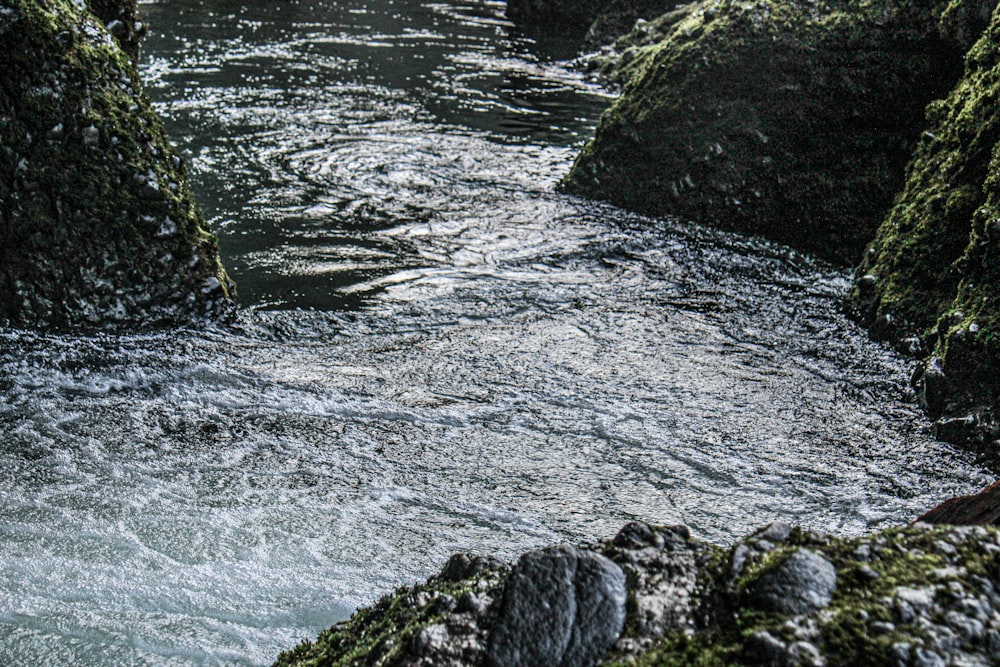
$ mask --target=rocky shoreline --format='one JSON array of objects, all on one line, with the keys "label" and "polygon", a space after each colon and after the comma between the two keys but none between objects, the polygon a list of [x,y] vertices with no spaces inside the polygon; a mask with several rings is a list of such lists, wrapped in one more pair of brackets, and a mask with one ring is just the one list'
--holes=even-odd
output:
[{"label": "rocky shoreline", "polygon": [[835,538],[774,522],[725,550],[693,539],[684,527],[657,527],[632,522],[612,540],[578,548],[560,546],[527,553],[512,566],[459,553],[425,584],[400,590],[277,659],[276,667],[315,665],[472,666],[715,665],[819,666],[824,665],[874,665],[928,667],[934,665],[995,665],[1000,659],[1000,531],[980,526],[934,526],[923,523],[858,538]]}]

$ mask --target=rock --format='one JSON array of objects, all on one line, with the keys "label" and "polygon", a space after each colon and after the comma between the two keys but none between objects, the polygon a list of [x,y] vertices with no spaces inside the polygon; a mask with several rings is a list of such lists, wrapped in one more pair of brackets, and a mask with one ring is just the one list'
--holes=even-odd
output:
[{"label": "rock", "polygon": [[788,614],[804,614],[814,612],[829,605],[837,585],[837,571],[830,562],[815,552],[800,548],[773,569],[760,576],[753,591],[753,596],[756,604],[765,610]]},{"label": "rock", "polygon": [[639,21],[655,19],[665,13],[675,9],[680,4],[675,0],[611,0],[595,17],[588,28],[584,41],[585,48],[593,49],[614,43],[617,39],[633,31]]},{"label": "rock", "polygon": [[587,667],[596,663],[618,639],[625,622],[626,583],[624,574],[619,567],[604,557],[566,547],[555,547],[527,554],[520,559],[505,586],[501,611],[490,640],[486,664],[496,667],[531,667],[537,665],[572,667]]},{"label": "rock", "polygon": [[[724,550],[692,539],[672,540],[665,537],[672,529],[634,523],[621,532],[631,537],[579,548],[555,547],[524,555],[514,569],[504,567],[456,581],[439,576],[411,589],[403,589],[279,658],[278,666],[379,664],[385,667],[472,667],[476,665],[590,665],[605,655],[606,643],[618,635],[619,602],[628,597],[628,631],[603,659],[606,664],[701,664],[798,666],[845,665],[990,665],[1000,657],[1000,598],[992,581],[999,571],[1000,533],[996,528],[920,525],[854,538],[825,537],[815,541],[804,530],[790,530],[788,541],[768,554],[752,547],[761,541],[755,534],[730,547],[730,553],[747,546],[746,563],[740,579],[732,580]],[[775,593],[782,587],[807,602],[761,613],[759,591]],[[590,650],[579,628],[611,627]],[[863,565],[884,573],[871,580],[853,575]],[[650,535],[664,535],[662,548],[649,547]],[[803,596],[793,590],[818,586],[822,592]],[[459,600],[453,610],[439,602],[446,597]],[[468,596],[471,590],[484,591],[474,604]],[[937,549],[940,544],[953,544],[956,550]],[[836,598],[826,600],[836,586]]]},{"label": "rock", "polygon": [[925,373],[926,396],[924,402],[932,417],[959,418],[974,414],[978,422],[969,430],[961,421],[942,424],[941,437],[994,452],[1000,408],[1000,259],[996,221],[1000,220],[1000,167],[994,157],[1000,145],[1000,111],[994,101],[1000,93],[1000,16],[993,12],[996,2],[968,0],[952,2],[941,17],[941,31],[955,44],[972,44],[964,62],[964,72],[953,85],[950,93],[927,107],[928,124],[908,168],[906,183],[857,270],[856,275],[875,274],[881,277],[875,287],[857,285],[849,297],[854,314],[863,323],[874,328],[875,334],[896,344],[913,336],[922,339],[943,381],[932,390],[932,378]]},{"label": "rock", "polygon": [[[907,3],[900,0],[839,0],[828,3],[782,1],[706,0],[690,4],[666,24],[666,35],[650,46],[626,52],[630,60],[621,64],[631,75],[622,96],[603,117],[592,142],[583,149],[563,186],[572,193],[606,200],[644,213],[677,215],[732,230],[763,235],[847,264],[857,262],[904,183],[905,168],[925,124],[924,106],[947,92],[961,73],[963,46],[943,32],[938,21],[950,2]],[[884,276],[878,269],[863,273]]]},{"label": "rock", "polygon": [[785,522],[772,522],[754,534],[754,538],[758,540],[764,540],[776,543],[786,543],[791,535],[792,526]]},{"label": "rock", "polygon": [[745,642],[742,655],[744,660],[749,664],[765,667],[784,667],[787,661],[786,650],[786,644],[778,639],[768,632],[764,631],[759,631],[752,634]]},{"label": "rock", "polygon": [[139,42],[146,33],[146,29],[143,23],[139,20],[136,3],[132,0],[86,0],[89,10],[102,21],[108,30],[116,39],[127,54],[134,60],[138,60]]},{"label": "rock", "polygon": [[1000,480],[977,494],[952,498],[945,501],[933,509],[919,517],[917,521],[932,524],[972,525],[1000,525]]},{"label": "rock", "polygon": [[512,21],[523,26],[544,26],[547,32],[563,32],[582,37],[606,4],[603,0],[507,0],[506,16]]},{"label": "rock", "polygon": [[[6,58],[0,72],[0,267],[0,324],[65,328],[138,327],[194,323],[222,318],[231,313],[233,286],[221,265],[215,237],[211,235],[189,189],[186,171],[171,147],[162,124],[142,90],[135,64],[141,30],[134,0],[48,1],[12,0],[0,8],[0,47]],[[209,279],[221,287],[207,294],[202,290]],[[135,174],[144,174],[141,184],[132,178]]]}]

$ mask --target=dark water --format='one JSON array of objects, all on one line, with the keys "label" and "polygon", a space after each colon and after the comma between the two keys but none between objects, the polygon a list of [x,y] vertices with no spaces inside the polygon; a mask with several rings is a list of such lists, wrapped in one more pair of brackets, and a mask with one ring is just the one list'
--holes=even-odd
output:
[{"label": "dark water", "polygon": [[871,342],[838,313],[845,275],[786,249],[675,222],[649,220],[554,193],[554,186],[609,99],[560,64],[572,51],[517,35],[497,2],[267,2],[259,6],[220,1],[166,0],[141,5],[152,28],[143,65],[149,88],[192,167],[203,206],[217,229],[245,308],[235,329],[89,338],[0,331],[0,664],[117,665],[261,664],[395,586],[425,577],[457,549],[508,555],[549,542],[607,537],[630,518],[689,525],[701,537],[724,542],[768,520],[784,519],[822,530],[855,533],[905,521],[948,495],[977,489],[989,476],[966,456],[930,439],[905,390],[906,363]]}]

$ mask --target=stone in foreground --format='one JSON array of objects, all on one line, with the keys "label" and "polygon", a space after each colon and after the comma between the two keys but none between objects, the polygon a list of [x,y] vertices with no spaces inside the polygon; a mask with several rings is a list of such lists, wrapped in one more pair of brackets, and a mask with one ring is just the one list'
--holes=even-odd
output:
[{"label": "stone in foreground", "polygon": [[[634,522],[625,527],[614,540],[580,548],[556,547],[527,554],[512,568],[460,557],[424,585],[400,590],[279,658],[277,665],[351,665],[471,667],[477,665],[719,665],[989,665],[1000,664],[1000,534],[995,528],[916,525],[858,538],[835,538],[774,523],[725,550],[696,540],[682,527],[662,528]],[[584,627],[601,641],[591,643],[594,654],[570,653],[575,634]],[[622,572],[626,589],[623,627],[616,620]],[[581,618],[581,605],[596,614]]]}]

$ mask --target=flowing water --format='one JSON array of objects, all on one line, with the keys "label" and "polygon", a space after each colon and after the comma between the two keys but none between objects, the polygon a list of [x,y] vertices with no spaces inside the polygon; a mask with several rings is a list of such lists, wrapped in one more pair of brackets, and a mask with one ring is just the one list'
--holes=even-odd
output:
[{"label": "flowing water", "polygon": [[234,328],[130,335],[63,336],[0,330],[0,665],[262,664],[396,586],[426,577],[458,549],[508,556],[544,544],[609,537],[628,519],[687,524],[702,538],[724,542],[775,518],[849,535],[908,520],[948,495],[975,490],[990,478],[970,457],[932,440],[905,387],[907,363],[869,340],[837,310],[847,276],[785,248],[666,220],[652,220],[558,194],[554,188],[610,98],[564,66],[571,49],[522,35],[503,19],[503,3],[466,0],[296,0],[243,4],[229,0],[164,0],[141,5],[151,28],[142,65],[148,87],[192,169],[195,185],[241,291],[243,309]]}]

